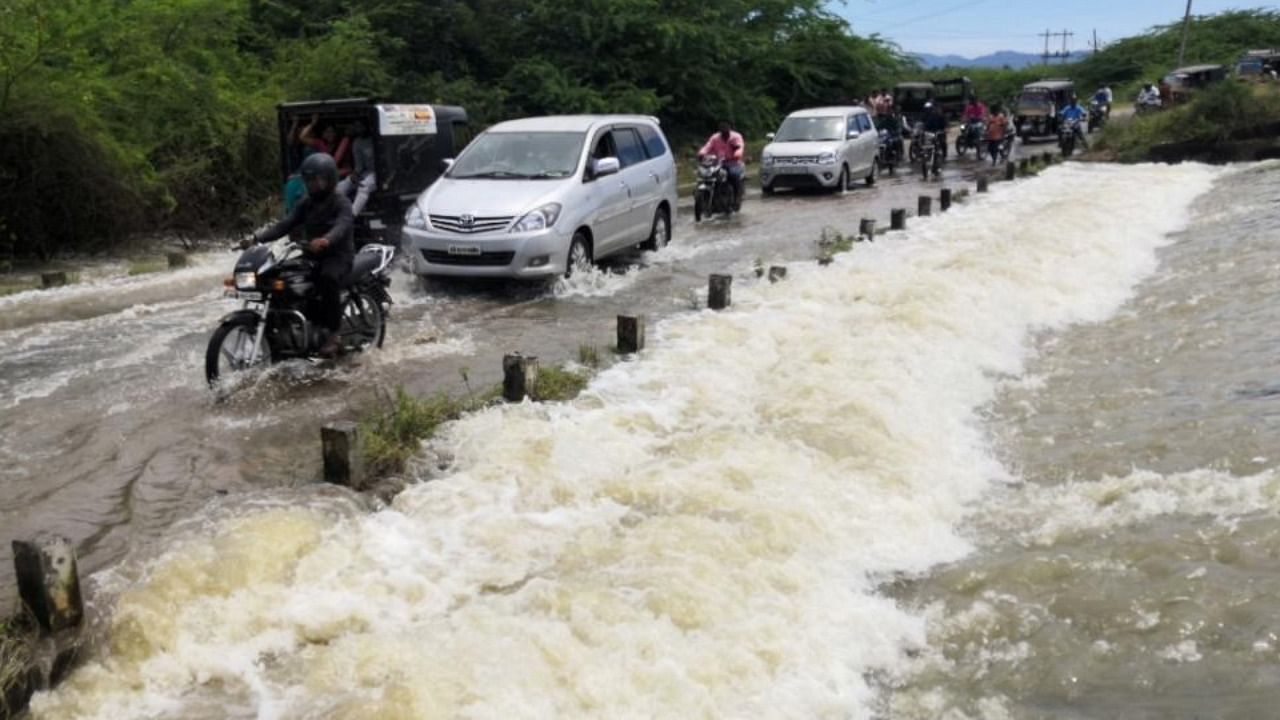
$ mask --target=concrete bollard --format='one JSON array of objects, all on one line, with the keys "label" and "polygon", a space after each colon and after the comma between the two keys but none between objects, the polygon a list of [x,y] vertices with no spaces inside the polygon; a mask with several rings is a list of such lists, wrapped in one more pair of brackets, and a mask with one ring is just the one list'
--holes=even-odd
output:
[{"label": "concrete bollard", "polygon": [[65,272],[56,272],[42,273],[41,278],[42,288],[47,289],[55,287],[63,286],[67,284],[67,276]]},{"label": "concrete bollard", "polygon": [[645,316],[633,316],[617,315],[617,349],[620,354],[632,354],[643,350],[645,346]]},{"label": "concrete bollard", "polygon": [[324,425],[321,430],[324,481],[358,490],[363,490],[367,480],[364,466],[362,446],[357,423],[350,421],[337,421]]},{"label": "concrete bollard", "polygon": [[876,221],[870,218],[861,218],[859,225],[859,236],[869,239],[874,238]]},{"label": "concrete bollard", "polygon": [[945,212],[948,211],[952,203],[952,190],[949,188],[943,188],[940,190],[939,207],[941,212]]},{"label": "concrete bollard", "polygon": [[987,177],[983,176],[978,178],[977,180],[976,193],[987,193],[989,189],[989,181]]},{"label": "concrete bollard", "polygon": [[1011,181],[1016,178],[1017,166],[1014,161],[1009,161],[1006,163],[1005,174],[1005,181]]},{"label": "concrete bollard", "polygon": [[775,283],[787,277],[787,268],[784,266],[770,266],[768,273],[768,278],[771,283]]},{"label": "concrete bollard", "polygon": [[906,209],[901,208],[891,209],[890,229],[894,231],[901,231],[906,229]]},{"label": "concrete bollard", "polygon": [[30,541],[12,541],[16,579],[21,600],[32,613],[46,633],[54,633],[80,625],[84,614],[74,547],[65,537],[49,535]]},{"label": "concrete bollard", "polygon": [[730,306],[731,302],[731,292],[732,276],[713,274],[709,279],[708,307],[713,310],[721,310]]},{"label": "concrete bollard", "polygon": [[188,255],[184,252],[169,252],[167,255],[168,268],[175,269],[186,267],[188,264]]},{"label": "concrete bollard", "polygon": [[930,216],[932,209],[932,196],[919,196],[918,201],[918,216],[923,217]]},{"label": "concrete bollard", "polygon": [[518,353],[503,356],[503,398],[508,402],[520,402],[536,392],[538,369],[538,364],[536,356],[525,356]]}]

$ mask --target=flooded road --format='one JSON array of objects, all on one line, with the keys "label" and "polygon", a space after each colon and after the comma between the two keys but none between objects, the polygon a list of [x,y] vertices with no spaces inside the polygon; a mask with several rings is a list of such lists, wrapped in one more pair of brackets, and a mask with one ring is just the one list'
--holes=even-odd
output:
[{"label": "flooded road", "polygon": [[[167,300],[89,318],[6,329],[4,413],[5,523],[62,522],[102,564],[129,557],[94,577],[99,645],[93,659],[57,691],[34,699],[36,718],[734,717],[837,718],[1258,718],[1279,702],[1280,553],[1277,394],[1268,357],[1280,338],[1270,299],[1280,283],[1280,163],[1235,167],[1063,165],[839,256],[828,268],[813,263],[818,233],[915,204],[919,183],[891,181],[841,197],[798,196],[750,204],[740,221],[677,226],[676,247],[616,263],[616,270],[551,289],[400,283],[388,348],[334,374],[282,367],[227,403],[214,404],[199,385],[206,326],[225,308],[215,296]],[[618,311],[654,316],[644,357],[607,368],[574,403],[493,407],[452,425],[426,449],[443,463],[381,511],[315,484],[314,436],[322,420],[375,402],[370,386],[403,383],[420,393],[497,380],[500,354],[518,348],[555,361],[575,358],[580,343],[608,347]],[[723,313],[691,310],[708,272],[734,272],[734,307]],[[793,263],[785,283],[755,281],[755,261]],[[96,371],[59,376],[63,354]],[[64,475],[32,472],[32,452]],[[150,356],[144,334],[167,337]],[[77,410],[54,410],[80,392]]]},{"label": "flooded road", "polygon": [[[617,314],[645,313],[655,320],[705,304],[706,276],[728,271],[754,283],[753,264],[813,259],[824,227],[855,233],[860,217],[874,217],[885,227],[891,207],[916,208],[916,196],[962,182],[985,166],[973,161],[949,164],[942,182],[885,176],[878,185],[837,196],[815,193],[748,199],[742,216],[695,225],[683,211],[677,219],[673,244],[663,251],[612,259],[601,272],[555,287],[494,283],[424,282],[399,272],[392,283],[393,305],[386,346],[332,373],[298,363],[281,366],[222,404],[203,385],[204,347],[219,318],[238,305],[221,297],[221,283],[236,257],[232,252],[200,254],[186,270],[133,277],[97,277],[85,284],[0,298],[0,526],[11,539],[51,530],[75,541],[84,570],[93,571],[119,560],[130,548],[157,538],[170,524],[221,494],[315,482],[319,475],[318,427],[329,420],[360,414],[398,385],[418,394],[466,392],[463,371],[473,388],[484,389],[501,380],[501,356],[513,350],[538,355],[546,365],[578,359],[579,345],[592,345],[607,355]],[[11,610],[15,601],[11,566],[0,562],[0,611]]]}]

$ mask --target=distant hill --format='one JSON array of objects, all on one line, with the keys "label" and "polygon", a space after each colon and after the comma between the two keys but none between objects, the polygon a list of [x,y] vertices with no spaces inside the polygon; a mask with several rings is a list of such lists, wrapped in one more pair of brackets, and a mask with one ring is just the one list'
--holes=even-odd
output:
[{"label": "distant hill", "polygon": [[[947,67],[967,68],[971,67],[998,68],[1007,67],[1017,69],[1040,65],[1042,55],[1009,51],[1000,51],[974,58],[968,58],[956,55],[935,55],[924,53],[912,53],[925,68],[932,69]],[[1086,52],[1074,52],[1070,59],[1073,63],[1087,56]],[[1062,59],[1054,59],[1053,64],[1060,64]]]}]

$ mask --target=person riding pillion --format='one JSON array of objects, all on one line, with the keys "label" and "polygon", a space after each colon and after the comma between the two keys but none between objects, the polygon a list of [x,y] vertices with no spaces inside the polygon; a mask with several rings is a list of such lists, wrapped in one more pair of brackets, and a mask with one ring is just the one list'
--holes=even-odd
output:
[{"label": "person riding pillion", "polygon": [[335,191],[338,183],[338,169],[333,157],[325,153],[317,153],[305,158],[299,169],[308,193],[285,218],[266,230],[254,234],[242,241],[242,247],[272,241],[285,236],[297,227],[303,230],[306,250],[319,260],[316,276],[318,303],[316,321],[329,333],[318,354],[325,357],[334,357],[342,350],[339,334],[342,316],[340,297],[342,280],[350,273],[355,253],[352,206],[347,197]]},{"label": "person riding pillion", "polygon": [[742,136],[731,128],[730,122],[724,121],[720,123],[718,132],[711,136],[698,153],[699,160],[707,156],[714,156],[720,159],[733,183],[735,194],[735,211],[740,209],[745,190],[744,141]]}]

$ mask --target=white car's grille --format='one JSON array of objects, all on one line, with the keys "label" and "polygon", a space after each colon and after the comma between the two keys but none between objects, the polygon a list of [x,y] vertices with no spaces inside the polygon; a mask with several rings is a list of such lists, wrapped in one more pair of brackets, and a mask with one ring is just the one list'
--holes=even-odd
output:
[{"label": "white car's grille", "polygon": [[808,156],[775,156],[773,161],[775,165],[799,165],[816,164],[818,161],[818,156],[814,155]]},{"label": "white car's grille", "polygon": [[437,229],[449,232],[469,235],[502,231],[509,226],[515,218],[511,216],[499,217],[485,217],[466,215],[439,215],[433,214],[429,216],[431,225]]}]

